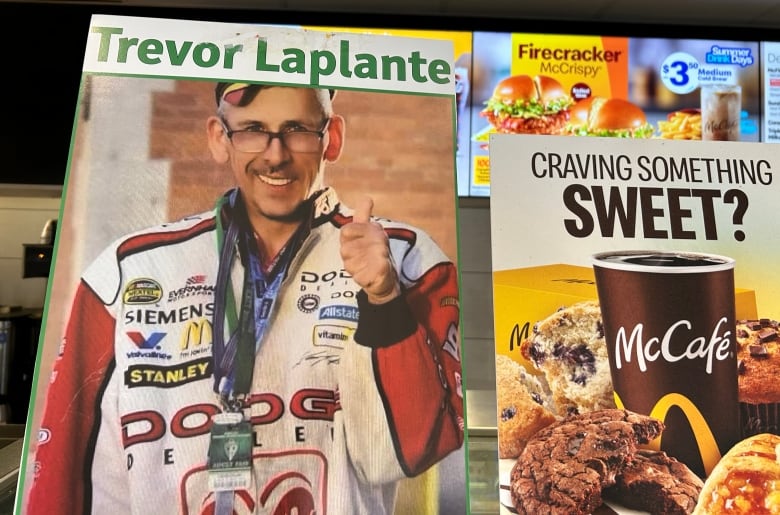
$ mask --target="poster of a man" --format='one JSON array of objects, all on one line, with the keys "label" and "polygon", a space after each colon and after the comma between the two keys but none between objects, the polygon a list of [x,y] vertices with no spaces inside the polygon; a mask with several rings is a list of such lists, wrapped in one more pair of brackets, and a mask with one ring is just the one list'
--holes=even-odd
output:
[{"label": "poster of a man", "polygon": [[[454,513],[443,506],[438,467],[453,471],[456,511],[465,505],[463,392],[459,340],[459,297],[455,239],[454,86],[432,82],[450,80],[447,43],[361,35],[313,34],[298,30],[167,20],[94,17],[88,45],[41,353],[23,500],[26,513],[186,513],[397,513],[410,498],[425,513]],[[321,77],[322,84],[299,84],[300,72],[281,67],[273,78],[239,77],[243,63],[259,64],[258,53],[242,62],[244,48],[266,49],[265,63],[284,60],[293,47],[316,53],[339,39],[364,52],[352,57],[354,67],[378,50],[440,63],[425,84],[404,83],[400,64],[394,83],[363,73],[362,81]],[[150,68],[166,49],[200,49],[202,62],[186,69]],[[206,44],[197,37],[232,48],[230,70],[205,67]]]}]

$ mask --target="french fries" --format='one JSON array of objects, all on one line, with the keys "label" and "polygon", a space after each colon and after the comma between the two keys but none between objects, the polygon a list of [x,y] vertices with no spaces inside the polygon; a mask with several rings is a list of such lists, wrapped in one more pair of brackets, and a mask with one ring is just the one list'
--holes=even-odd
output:
[{"label": "french fries", "polygon": [[667,117],[667,121],[659,121],[658,126],[661,138],[666,139],[691,140],[701,140],[701,115],[699,110],[683,110],[673,112]]}]

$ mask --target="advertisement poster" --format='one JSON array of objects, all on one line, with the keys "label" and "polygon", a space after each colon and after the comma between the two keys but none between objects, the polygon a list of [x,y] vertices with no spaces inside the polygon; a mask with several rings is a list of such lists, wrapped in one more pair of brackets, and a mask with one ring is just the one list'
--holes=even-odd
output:
[{"label": "advertisement poster", "polygon": [[[775,386],[780,363],[777,320],[780,316],[780,272],[774,264],[779,245],[770,201],[777,196],[776,176],[780,160],[770,146],[755,142],[644,140],[497,134],[489,139],[492,170],[491,229],[496,357],[497,418],[502,510],[533,514],[536,506],[556,506],[561,513],[590,512],[603,505],[604,513],[681,512],[712,513],[716,504],[736,503],[721,487],[727,452],[740,442],[747,446],[780,443],[777,415],[780,392]],[[763,499],[772,489],[755,488],[746,502]]]},{"label": "advertisement poster", "polygon": [[625,138],[759,141],[761,99],[757,42],[680,39],[605,37],[600,36],[475,32],[473,42],[471,167],[469,192],[473,196],[490,196],[490,174],[489,139],[491,134],[506,133],[621,137]]},{"label": "advertisement poster", "polygon": [[[457,266],[454,118],[455,88],[451,41],[314,31],[297,28],[94,15],[87,44],[53,271],[49,289],[16,509],[25,514],[117,513],[225,514],[274,513],[465,513],[467,500]],[[410,137],[408,126],[426,129]]]},{"label": "advertisement poster", "polygon": [[759,46],[756,41],[736,41],[650,38],[631,38],[629,43],[630,53],[629,70],[630,100],[646,111],[649,122],[655,127],[654,137],[667,139],[678,139],[755,142],[760,140],[760,122],[761,108]]},{"label": "advertisement poster", "polygon": [[762,107],[763,111],[762,141],[774,143],[780,141],[780,44],[775,42],[761,42],[761,54],[762,60],[761,64],[763,83],[763,102]]}]

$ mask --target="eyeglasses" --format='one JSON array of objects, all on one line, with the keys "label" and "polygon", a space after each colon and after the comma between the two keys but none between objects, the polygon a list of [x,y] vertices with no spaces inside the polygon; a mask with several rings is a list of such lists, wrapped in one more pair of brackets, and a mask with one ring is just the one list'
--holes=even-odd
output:
[{"label": "eyeglasses", "polygon": [[310,130],[299,127],[293,127],[277,132],[272,132],[256,127],[250,127],[245,129],[235,130],[230,129],[225,120],[221,118],[221,123],[228,138],[237,151],[249,153],[259,153],[264,151],[270,146],[272,139],[277,138],[290,151],[294,152],[309,153],[317,152],[320,147],[320,143],[326,132],[331,118],[327,118],[320,130]]}]

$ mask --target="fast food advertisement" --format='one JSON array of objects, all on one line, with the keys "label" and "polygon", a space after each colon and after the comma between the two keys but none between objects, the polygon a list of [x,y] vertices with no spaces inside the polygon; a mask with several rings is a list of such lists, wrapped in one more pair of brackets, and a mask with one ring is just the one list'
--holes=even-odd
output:
[{"label": "fast food advertisement", "polygon": [[761,42],[761,66],[763,82],[762,123],[762,141],[773,143],[780,142],[780,43],[772,42]]},{"label": "fast food advertisement", "polygon": [[753,41],[698,40],[687,39],[631,38],[630,43],[630,100],[646,111],[650,122],[655,126],[655,138],[678,139],[757,142],[760,138],[760,115],[761,111],[759,45]]},{"label": "fast food advertisement", "polygon": [[765,448],[780,439],[780,390],[775,379],[780,372],[780,270],[774,265],[779,246],[772,208],[780,159],[770,146],[757,142],[721,142],[661,139],[569,138],[547,135],[493,134],[489,143],[492,172],[491,233],[501,513],[534,513],[551,508],[557,513],[731,513],[727,507],[746,506],[746,514],[760,504],[780,508],[777,470],[750,461],[734,464],[732,448]]},{"label": "fast food advertisement", "polygon": [[577,101],[592,97],[607,98],[626,98],[628,93],[628,39],[585,36],[475,32],[473,37],[472,118],[470,193],[474,196],[489,196],[490,188],[489,137],[495,133],[560,134],[569,130],[570,111]]},{"label": "fast food advertisement", "polygon": [[755,42],[536,34],[475,32],[473,42],[471,167],[469,192],[474,196],[490,196],[489,138],[492,133],[508,133],[668,139],[759,141],[760,123],[759,45]]},{"label": "fast food advertisement", "polygon": [[[94,15],[88,34],[51,276],[49,282],[15,508],[19,514],[73,514],[423,513],[430,515],[468,512],[463,375],[460,357],[455,168],[455,77],[452,41],[235,23]],[[352,265],[354,259],[385,264],[367,274],[387,286],[388,302],[401,308],[410,329],[386,335],[366,312],[386,321],[371,284]],[[375,241],[383,253],[375,261],[360,242]],[[388,337],[382,345],[369,346],[372,327]],[[410,399],[408,389],[416,380],[421,393]],[[409,136],[409,126],[429,128]]]}]

